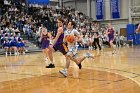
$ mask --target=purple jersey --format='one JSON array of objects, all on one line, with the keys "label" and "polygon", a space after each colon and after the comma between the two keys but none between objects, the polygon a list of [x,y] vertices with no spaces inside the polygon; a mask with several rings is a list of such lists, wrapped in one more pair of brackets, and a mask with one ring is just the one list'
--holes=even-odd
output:
[{"label": "purple jersey", "polygon": [[114,40],[114,34],[115,30],[114,32],[113,28],[109,29],[108,28],[109,35],[108,33],[109,41]]},{"label": "purple jersey", "polygon": [[108,32],[111,32],[108,34],[109,38],[114,38],[114,34],[115,30],[114,32],[113,28],[109,29],[108,28]]},{"label": "purple jersey", "polygon": [[59,37],[56,43],[53,47],[55,51],[59,50],[63,55],[67,54],[68,50],[67,46],[65,46],[67,45],[63,43],[64,35],[64,33],[62,33]]},{"label": "purple jersey", "polygon": [[50,41],[47,39],[49,38],[48,34],[44,35],[43,34],[42,41],[42,46],[41,44],[42,49],[48,48],[49,46]]},{"label": "purple jersey", "polygon": [[64,34],[63,32],[59,37],[56,43],[57,44],[63,44]]}]

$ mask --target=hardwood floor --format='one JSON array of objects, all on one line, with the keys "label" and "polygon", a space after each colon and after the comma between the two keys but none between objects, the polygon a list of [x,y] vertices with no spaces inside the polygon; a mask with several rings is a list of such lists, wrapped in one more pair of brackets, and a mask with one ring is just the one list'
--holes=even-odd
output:
[{"label": "hardwood floor", "polygon": [[95,55],[102,55],[94,59],[88,58],[82,62],[82,67],[83,67],[80,71],[77,66],[74,62],[72,62],[68,71],[69,73],[67,78],[66,78],[58,72],[65,66],[65,58],[62,54],[58,52],[54,53],[54,59],[56,67],[57,68],[51,69],[45,68],[45,67],[48,63],[46,64],[43,58],[43,57],[42,53],[38,53],[22,55],[18,56],[7,56],[9,57],[1,56],[0,59],[0,93],[140,93],[140,46],[135,46],[137,47],[129,48],[122,48],[117,50],[117,54],[112,55],[111,50],[106,48],[102,51],[98,51],[80,50],[79,52],[79,56],[83,56],[84,53],[89,52],[90,52]]}]

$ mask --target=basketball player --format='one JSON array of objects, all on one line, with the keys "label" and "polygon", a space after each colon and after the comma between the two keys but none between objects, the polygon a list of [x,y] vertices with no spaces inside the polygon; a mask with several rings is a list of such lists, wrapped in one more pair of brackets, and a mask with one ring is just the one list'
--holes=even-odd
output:
[{"label": "basketball player", "polygon": [[138,33],[140,33],[140,25],[139,23],[138,27],[135,32]]},{"label": "basketball player", "polygon": [[[57,33],[56,37],[55,37],[52,45],[50,45],[48,55],[50,60],[50,64],[47,66],[45,67],[48,68],[55,68],[55,67],[52,54],[53,52],[59,50],[62,54],[66,56],[67,52],[68,52],[68,48],[67,48],[66,44],[63,43],[64,35],[64,29],[63,24],[64,22],[62,18],[58,18],[57,20],[58,26]],[[66,61],[70,62],[71,61],[66,59]]]},{"label": "basketball player", "polygon": [[45,59],[46,62],[48,59],[48,54],[49,46],[50,42],[49,39],[51,36],[52,35],[48,33],[46,28],[47,27],[43,26],[41,32],[41,36],[40,34],[41,38],[40,36],[41,41],[40,39],[41,43],[41,46]]},{"label": "basketball player", "polygon": [[[76,41],[76,40],[74,42],[72,43],[68,42],[68,40],[66,40],[69,35],[74,35],[75,36],[75,40],[77,36],[78,39],[77,42],[81,42],[81,37],[79,32],[75,29],[74,30],[75,23],[73,21],[69,21],[68,25],[67,26],[67,30],[65,32],[65,41],[67,42],[68,46],[68,50],[69,50],[66,57],[67,60],[71,60],[75,62],[76,64],[80,64],[81,65],[81,62],[86,58],[91,58],[89,57],[94,58],[90,53],[86,53],[86,55],[84,57],[78,58],[77,49],[75,45]],[[66,67],[62,70],[58,71],[62,74],[66,77],[67,77],[68,73],[67,71],[69,67],[70,64],[66,62]],[[80,70],[82,66],[81,66],[79,68]]]},{"label": "basketball player", "polygon": [[107,34],[109,39],[109,43],[112,50],[112,53],[113,55],[116,51],[113,43],[114,40],[115,30],[112,26],[110,22],[108,25],[107,32]]},{"label": "basketball player", "polygon": [[95,50],[97,49],[97,44],[99,48],[100,51],[101,49],[101,47],[99,43],[99,38],[100,36],[98,31],[98,27],[95,27],[93,31],[94,42],[93,43]]}]

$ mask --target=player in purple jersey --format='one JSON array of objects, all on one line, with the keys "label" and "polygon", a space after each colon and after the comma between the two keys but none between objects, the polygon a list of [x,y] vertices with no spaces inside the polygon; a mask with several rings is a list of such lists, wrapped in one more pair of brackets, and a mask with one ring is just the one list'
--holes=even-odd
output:
[{"label": "player in purple jersey", "polygon": [[57,20],[58,25],[57,34],[55,38],[54,39],[54,40],[53,44],[49,47],[49,51],[48,55],[51,63],[47,66],[45,67],[48,68],[55,68],[55,65],[54,65],[52,53],[55,51],[59,50],[63,55],[66,55],[68,50],[67,46],[65,46],[67,45],[63,43],[64,35],[64,30],[63,23],[64,23],[63,19],[59,18]]},{"label": "player in purple jersey", "polygon": [[110,22],[108,25],[107,34],[109,39],[109,43],[112,50],[113,50],[112,54],[114,54],[116,52],[115,49],[113,42],[114,40],[115,30],[112,26]]},{"label": "player in purple jersey", "polygon": [[41,35],[40,33],[41,38],[40,36],[41,46],[45,59],[46,62],[48,59],[48,54],[50,41],[48,40],[51,38],[51,34],[47,32],[47,30],[45,26],[43,26],[41,30]]}]

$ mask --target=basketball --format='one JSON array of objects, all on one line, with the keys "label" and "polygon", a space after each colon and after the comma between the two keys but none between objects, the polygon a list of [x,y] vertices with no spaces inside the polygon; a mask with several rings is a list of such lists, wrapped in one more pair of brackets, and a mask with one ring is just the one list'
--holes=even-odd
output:
[{"label": "basketball", "polygon": [[67,42],[72,43],[74,43],[75,39],[75,36],[73,35],[68,35],[66,38]]}]

